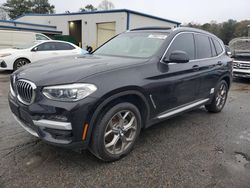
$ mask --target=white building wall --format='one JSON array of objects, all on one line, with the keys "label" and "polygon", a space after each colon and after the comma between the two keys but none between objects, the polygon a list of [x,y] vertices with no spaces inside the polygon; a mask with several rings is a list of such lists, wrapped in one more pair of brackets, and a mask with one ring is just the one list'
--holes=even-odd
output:
[{"label": "white building wall", "polygon": [[25,16],[18,19],[17,21],[48,25],[57,26],[57,30],[63,32],[63,35],[69,35],[69,22],[72,21],[81,20],[82,22],[82,43],[83,47],[87,45],[89,45],[95,48],[96,47],[97,39],[97,28],[96,23],[115,22],[116,24],[116,34],[126,31],[127,19],[127,14],[124,12],[120,12],[122,13],[118,13],[88,14],[71,15],[51,16]]},{"label": "white building wall", "polygon": [[172,23],[161,20],[156,19],[143,16],[134,14],[132,13],[130,13],[130,20],[129,29],[133,29],[141,27],[148,27],[152,26],[153,28],[153,26],[162,27],[170,27],[172,28],[177,27],[177,24]]},{"label": "white building wall", "polygon": [[[26,22],[30,23],[57,26],[57,30],[63,32],[63,35],[69,35],[69,22],[71,21],[82,20],[82,45],[84,48],[87,44],[95,48],[96,48],[97,40],[97,23],[114,22],[116,23],[116,34],[122,33],[127,30],[127,12],[118,12],[116,13],[109,13],[87,14],[70,15],[40,16],[34,16],[28,15],[17,19],[17,21]],[[154,26],[165,27],[169,27],[173,28],[179,26],[173,23],[162,20],[157,19],[139,15],[133,13],[129,13],[129,29],[132,29],[140,27],[147,27]]]},{"label": "white building wall", "polygon": [[23,16],[25,17],[21,17],[15,20],[16,21],[31,23],[36,24],[48,25],[52,25],[53,24],[49,24],[49,20],[51,16]]}]

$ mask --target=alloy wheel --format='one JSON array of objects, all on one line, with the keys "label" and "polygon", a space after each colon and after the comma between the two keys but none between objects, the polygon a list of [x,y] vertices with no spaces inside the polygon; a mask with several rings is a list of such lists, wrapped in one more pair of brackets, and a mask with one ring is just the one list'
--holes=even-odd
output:
[{"label": "alloy wheel", "polygon": [[219,109],[223,108],[224,105],[226,101],[227,95],[227,86],[223,83],[222,83],[217,93],[216,100],[216,105],[218,108]]},{"label": "alloy wheel", "polygon": [[128,110],[124,110],[117,113],[111,118],[106,127],[106,129],[104,135],[104,140],[105,148],[107,152],[114,155],[118,155],[126,152],[128,149],[133,143],[136,137],[137,129],[138,129],[138,125],[136,117],[134,113]]},{"label": "alloy wheel", "polygon": [[23,60],[19,60],[16,65],[17,70],[18,69],[27,64],[27,61]]}]

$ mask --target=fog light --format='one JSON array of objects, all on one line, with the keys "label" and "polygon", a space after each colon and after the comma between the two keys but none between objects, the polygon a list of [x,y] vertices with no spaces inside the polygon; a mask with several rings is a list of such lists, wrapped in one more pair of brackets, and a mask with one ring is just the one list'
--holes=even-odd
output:
[{"label": "fog light", "polygon": [[50,116],[47,116],[46,119],[49,120],[54,121],[67,122],[68,120],[68,118],[64,116],[58,115],[54,115]]},{"label": "fog light", "polygon": [[6,65],[5,61],[3,61],[0,63],[0,67],[3,68],[7,68],[7,63]]}]

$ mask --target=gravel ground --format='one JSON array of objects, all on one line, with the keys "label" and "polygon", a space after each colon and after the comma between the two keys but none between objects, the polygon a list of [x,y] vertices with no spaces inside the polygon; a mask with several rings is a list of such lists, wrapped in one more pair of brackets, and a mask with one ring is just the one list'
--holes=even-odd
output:
[{"label": "gravel ground", "polygon": [[142,132],[134,149],[129,155],[121,160],[114,163],[104,163],[98,160],[86,151],[80,153],[48,145],[35,138],[22,129],[15,121],[12,116],[8,106],[7,96],[9,85],[9,72],[0,72],[0,187],[23,187],[27,188],[32,187],[178,187],[197,188],[204,187],[208,188],[213,187],[231,187],[250,188],[250,80],[237,80],[233,85],[230,92],[227,104],[222,113],[216,114],[207,113],[203,108],[198,109],[154,126]]}]

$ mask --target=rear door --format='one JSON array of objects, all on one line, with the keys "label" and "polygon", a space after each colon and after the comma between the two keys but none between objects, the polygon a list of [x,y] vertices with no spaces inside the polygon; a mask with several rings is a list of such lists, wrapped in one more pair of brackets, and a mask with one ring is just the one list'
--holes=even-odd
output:
[{"label": "rear door", "polygon": [[[199,98],[208,98],[210,94],[213,94],[215,86],[218,81],[219,77],[219,72],[218,72],[221,67],[222,63],[219,58],[212,39],[208,36],[204,34],[195,34],[196,54],[196,60],[194,60],[198,63],[200,76],[201,78],[199,86]],[[220,53],[222,53],[222,48]]]}]

